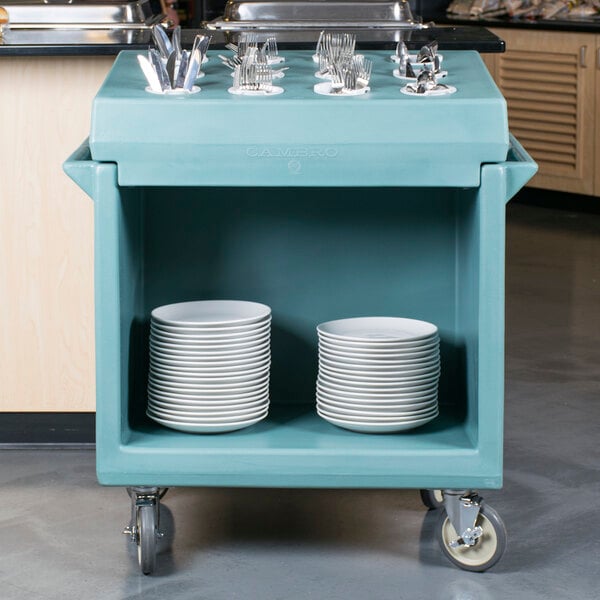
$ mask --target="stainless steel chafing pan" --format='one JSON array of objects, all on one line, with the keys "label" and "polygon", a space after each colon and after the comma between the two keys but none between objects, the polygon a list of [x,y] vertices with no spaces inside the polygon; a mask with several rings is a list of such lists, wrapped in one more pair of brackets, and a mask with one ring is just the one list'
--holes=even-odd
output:
[{"label": "stainless steel chafing pan", "polygon": [[161,20],[165,15],[154,13],[149,0],[93,0],[89,2],[82,0],[66,0],[61,2],[26,0],[8,0],[4,3],[0,0],[0,4],[8,13],[9,25],[11,29],[116,29],[120,28],[131,29],[144,29]]},{"label": "stainless steel chafing pan", "polygon": [[207,28],[234,31],[249,29],[265,29],[276,30],[337,28],[354,29],[358,28],[413,29],[424,27],[420,20],[414,18],[408,2],[404,0],[228,0],[223,17],[206,23]]}]

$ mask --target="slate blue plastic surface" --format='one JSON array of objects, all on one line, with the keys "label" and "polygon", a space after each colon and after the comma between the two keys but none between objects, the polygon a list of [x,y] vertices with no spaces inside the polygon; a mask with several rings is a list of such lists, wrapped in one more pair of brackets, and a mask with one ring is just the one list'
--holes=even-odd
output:
[{"label": "slate blue plastic surface", "polygon": [[359,97],[332,98],[318,95],[313,92],[317,67],[308,51],[285,51],[287,70],[285,78],[276,82],[286,90],[282,95],[267,97],[230,96],[231,73],[212,52],[210,61],[204,68],[206,76],[198,81],[203,91],[187,97],[159,96],[144,91],[146,84],[136,59],[136,51],[121,52],[94,102],[90,140],[91,155],[95,160],[117,162],[120,185],[169,185],[175,180],[198,186],[466,186],[477,187],[480,182],[480,164],[505,161],[509,145],[506,104],[476,51],[445,51],[443,66],[450,75],[443,81],[458,88],[455,94],[445,97],[410,97],[399,93],[404,83],[393,77],[389,51],[364,52],[374,63],[370,94]]},{"label": "slate blue plastic surface", "polygon": [[[203,168],[184,176],[175,163],[184,154],[164,131],[163,153],[149,152],[136,167],[120,152],[134,139],[122,121],[123,137],[103,147],[103,162],[94,160],[86,143],[65,164],[65,170],[95,201],[96,360],[97,364],[97,470],[100,483],[111,485],[156,485],[415,488],[498,488],[502,482],[503,393],[504,239],[505,203],[535,173],[536,165],[515,140],[494,164],[478,164],[477,187],[451,187],[439,173],[424,185],[390,187],[388,175],[398,167],[394,154],[381,151],[385,168],[366,173],[358,186],[308,185],[320,178],[309,168],[294,186],[282,186],[282,173],[262,174],[253,184],[242,187],[233,170],[228,185],[198,185],[198,178],[210,178]],[[151,310],[159,304],[202,298],[238,298],[265,302],[273,308],[271,404],[269,419],[243,431],[218,435],[185,434],[160,427],[145,416],[149,321]],[[316,415],[314,392],[317,364],[317,323],[336,318],[376,314],[406,316],[431,321],[439,325],[441,340],[440,418],[421,428],[389,436],[350,433],[326,422]],[[154,112],[146,96],[140,96],[140,123],[152,121]],[[351,155],[342,154],[337,168],[352,178],[356,164]],[[190,136],[187,152],[207,152],[211,145],[202,137],[195,146]],[[117,66],[100,95],[105,100],[121,68]],[[412,121],[428,123],[430,111],[422,108]],[[114,115],[122,101],[113,88]],[[359,111],[352,122],[355,129],[363,129]],[[410,157],[412,144],[406,141],[401,152]],[[133,173],[134,186],[118,182]],[[175,108],[170,121],[184,122]],[[262,104],[242,102],[249,110]],[[187,100],[169,106],[186,108]],[[367,132],[375,144],[377,131]],[[168,155],[175,147],[178,157]]]}]

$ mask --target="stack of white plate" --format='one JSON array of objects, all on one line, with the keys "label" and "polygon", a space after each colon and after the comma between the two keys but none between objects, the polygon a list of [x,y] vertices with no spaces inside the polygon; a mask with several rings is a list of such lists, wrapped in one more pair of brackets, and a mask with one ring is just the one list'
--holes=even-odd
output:
[{"label": "stack of white plate", "polygon": [[426,424],[438,415],[437,393],[440,370],[439,337],[437,327],[430,323],[411,319],[388,317],[366,317],[332,321],[318,325],[319,343],[319,372],[317,386],[317,409],[320,416],[337,426],[364,433],[387,433],[410,429]]},{"label": "stack of white plate", "polygon": [[163,306],[152,310],[150,344],[150,360],[148,386],[148,416],[161,425],[182,431],[197,433],[217,433],[236,430],[252,425],[267,416],[269,403],[270,335],[271,309],[266,305],[244,301],[220,300],[189,302]]}]

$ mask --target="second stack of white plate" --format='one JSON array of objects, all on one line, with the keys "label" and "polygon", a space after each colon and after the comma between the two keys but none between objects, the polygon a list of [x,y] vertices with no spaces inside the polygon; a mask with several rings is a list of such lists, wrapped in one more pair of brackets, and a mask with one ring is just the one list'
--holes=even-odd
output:
[{"label": "second stack of white plate", "polygon": [[148,416],[161,425],[182,431],[197,433],[217,433],[236,430],[249,426],[267,417],[269,405],[270,337],[271,310],[268,306],[252,302],[228,300],[210,300],[167,305],[152,310],[150,344],[150,360],[148,384]]},{"label": "second stack of white plate", "polygon": [[424,321],[392,317],[365,317],[332,321],[318,325],[319,345],[319,372],[317,384],[317,410],[319,415],[333,424],[351,430],[366,433],[387,433],[415,428],[432,420],[439,414],[437,396],[440,371],[439,337],[437,326]]}]

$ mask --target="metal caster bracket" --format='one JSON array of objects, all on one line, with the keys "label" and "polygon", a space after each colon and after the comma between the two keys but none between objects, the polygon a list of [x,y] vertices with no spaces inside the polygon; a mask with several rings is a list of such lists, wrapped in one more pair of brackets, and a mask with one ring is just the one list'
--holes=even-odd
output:
[{"label": "metal caster bracket", "polygon": [[131,500],[131,517],[129,525],[124,528],[123,533],[131,537],[131,541],[137,544],[139,543],[139,533],[137,530],[137,514],[141,506],[152,506],[154,510],[154,521],[156,525],[156,537],[163,537],[164,533],[160,531],[160,501],[169,489],[167,488],[150,487],[142,486],[140,487],[127,487],[127,492]]},{"label": "metal caster bracket", "polygon": [[444,490],[444,497],[443,504],[449,519],[456,532],[460,532],[459,536],[456,540],[452,540],[449,545],[454,548],[461,546],[466,546],[470,547],[475,545],[477,541],[482,535],[483,531],[481,527],[476,525],[483,500],[475,491],[469,490]]}]

